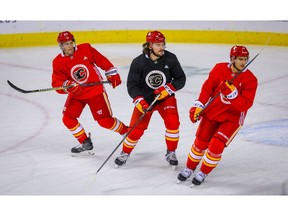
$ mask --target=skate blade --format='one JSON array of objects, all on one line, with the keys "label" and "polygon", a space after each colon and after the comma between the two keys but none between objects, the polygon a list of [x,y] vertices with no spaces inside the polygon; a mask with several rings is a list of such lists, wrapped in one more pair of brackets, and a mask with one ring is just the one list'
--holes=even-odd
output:
[{"label": "skate blade", "polygon": [[124,166],[125,164],[125,163],[121,165],[120,165],[115,164],[115,166],[114,164],[115,168],[119,168]]},{"label": "skate blade", "polygon": [[74,157],[84,157],[91,156],[95,155],[95,152],[93,151],[83,151],[85,152],[75,153],[71,153],[71,156]]},{"label": "skate blade", "polygon": [[177,165],[170,165],[173,171],[174,169],[174,172],[177,168]]},{"label": "skate blade", "polygon": [[193,188],[197,186],[198,185],[196,185],[192,183],[191,182],[190,188]]},{"label": "skate blade", "polygon": [[115,164],[114,166],[116,169],[121,167],[125,164],[119,165]]},{"label": "skate blade", "polygon": [[187,181],[187,179],[183,181],[182,181],[178,179],[177,180],[177,184],[179,184],[183,183]]},{"label": "skate blade", "polygon": [[203,184],[198,185],[191,183],[190,188],[197,187],[198,187]]}]

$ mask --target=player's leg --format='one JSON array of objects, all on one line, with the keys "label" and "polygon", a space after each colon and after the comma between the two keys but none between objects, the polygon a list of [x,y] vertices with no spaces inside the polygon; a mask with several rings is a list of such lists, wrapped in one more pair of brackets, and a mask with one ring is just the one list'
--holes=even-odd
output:
[{"label": "player's leg", "polygon": [[177,176],[179,181],[184,181],[188,179],[193,173],[196,168],[202,159],[209,144],[209,142],[213,136],[219,125],[215,122],[211,121],[204,117],[203,117],[200,123],[196,132],[196,137],[191,147],[187,157],[186,166]]},{"label": "player's leg", "polygon": [[127,131],[127,126],[121,121],[115,117],[113,117],[112,109],[106,92],[103,92],[103,94],[98,95],[88,100],[88,104],[90,108],[92,114],[95,121],[97,121],[100,126],[102,127],[118,133],[121,135],[125,134]]},{"label": "player's leg", "polygon": [[171,96],[157,106],[157,109],[160,115],[164,121],[165,129],[165,140],[167,148],[167,151],[165,156],[168,163],[173,166],[177,166],[178,164],[178,160],[175,152],[178,146],[179,138],[179,128],[180,124],[177,106],[177,102],[175,97]]},{"label": "player's leg", "polygon": [[239,124],[232,122],[225,122],[219,125],[219,127],[210,141],[208,145],[208,148],[204,155],[202,164],[201,165],[200,170],[196,175],[192,182],[194,184],[198,185],[202,183],[207,175],[213,171],[217,166],[221,160],[224,149],[229,145],[238,132],[241,126]]},{"label": "player's leg", "polygon": [[138,124],[135,128],[134,126],[135,124],[142,115],[142,113],[136,108],[134,108],[131,118],[130,123],[129,130],[133,129],[132,130],[123,142],[122,146],[122,150],[119,156],[114,161],[116,165],[120,166],[124,164],[125,164],[131,153],[136,146],[141,137],[143,136],[144,132],[147,128],[151,118],[153,111],[147,112],[143,118]]},{"label": "player's leg", "polygon": [[85,151],[90,151],[93,149],[93,145],[90,136],[88,137],[83,126],[82,126],[78,120],[81,114],[83,109],[85,106],[85,102],[78,100],[75,99],[68,96],[63,111],[63,115],[62,120],[64,124],[78,141],[80,145],[74,146],[71,150],[72,153],[77,153],[75,154]]}]

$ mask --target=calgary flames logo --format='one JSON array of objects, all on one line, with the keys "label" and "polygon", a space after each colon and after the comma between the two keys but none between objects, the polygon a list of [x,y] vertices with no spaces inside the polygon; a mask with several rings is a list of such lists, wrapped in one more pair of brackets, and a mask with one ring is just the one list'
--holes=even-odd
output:
[{"label": "calgary flames logo", "polygon": [[76,81],[81,84],[81,83],[85,83],[87,80],[89,76],[89,71],[87,67],[85,65],[81,64],[78,64],[73,67],[72,68],[70,72],[71,73],[71,77]]},{"label": "calgary flames logo", "polygon": [[161,71],[157,70],[152,70],[154,71],[149,72],[147,75],[145,80],[147,85],[151,88],[154,89],[156,89],[161,86],[165,84],[166,82],[166,78],[165,74]]}]

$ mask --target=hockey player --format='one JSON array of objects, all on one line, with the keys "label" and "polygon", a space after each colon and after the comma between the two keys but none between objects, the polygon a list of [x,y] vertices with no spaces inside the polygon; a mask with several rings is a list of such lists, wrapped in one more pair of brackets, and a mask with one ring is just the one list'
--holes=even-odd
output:
[{"label": "hockey player", "polygon": [[144,117],[136,127],[135,127],[124,141],[122,145],[122,152],[115,160],[116,165],[120,166],[126,163],[126,161],[146,129],[147,129],[151,118],[154,111],[158,111],[164,122],[166,129],[165,133],[166,147],[167,145],[166,159],[169,164],[173,166],[178,166],[178,161],[175,152],[177,148],[179,137],[179,125],[180,125],[175,92],[184,87],[186,81],[186,77],[176,55],[164,49],[166,44],[164,35],[158,31],[149,31],[146,36],[146,43],[142,44],[143,49],[143,53],[134,59],[131,64],[128,76],[127,83],[128,92],[135,106],[130,121],[130,126],[131,128],[149,106],[156,96],[160,94],[152,110],[147,112]]},{"label": "hockey player", "polygon": [[68,94],[68,96],[63,111],[63,116],[62,120],[64,124],[70,131],[80,144],[71,149],[72,155],[87,154],[93,154],[93,146],[89,133],[89,137],[78,120],[85,106],[88,105],[95,121],[102,127],[116,132],[122,135],[127,132],[127,127],[118,119],[112,116],[112,112],[104,84],[86,87],[79,85],[83,84],[104,81],[98,67],[105,71],[106,78],[114,88],[121,84],[121,79],[117,71],[117,68],[104,56],[88,43],[76,45],[74,36],[68,31],[60,32],[57,41],[62,52],[53,59],[52,87],[67,86],[73,86],[64,90],[58,90],[57,92],[61,94]]},{"label": "hockey player", "polygon": [[[186,167],[178,175],[178,182],[185,181],[193,174],[198,164],[202,161],[201,167],[192,180],[192,185],[200,185],[211,171],[215,168],[220,161],[224,150],[231,142],[243,124],[248,110],[253,104],[254,99],[257,87],[257,79],[249,69],[244,69],[249,59],[249,53],[246,47],[236,45],[231,48],[230,55],[230,63],[220,63],[216,64],[209,74],[208,78],[203,84],[199,97],[193,104],[190,110],[190,120],[194,123],[201,119],[200,123],[196,132],[196,137],[187,158]],[[216,94],[220,95],[202,111],[206,103]],[[228,82],[239,72],[233,83]]]}]

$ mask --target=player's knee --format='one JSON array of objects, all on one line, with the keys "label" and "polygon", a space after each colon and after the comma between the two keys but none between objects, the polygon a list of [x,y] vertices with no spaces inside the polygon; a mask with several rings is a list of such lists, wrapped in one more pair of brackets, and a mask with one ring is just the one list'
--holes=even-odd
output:
[{"label": "player's knee", "polygon": [[66,115],[63,115],[62,120],[63,124],[68,128],[72,128],[76,126],[78,122],[77,119],[74,119]]},{"label": "player's knee", "polygon": [[[134,128],[131,132],[128,137],[133,140],[139,140],[144,133],[144,129],[138,128]],[[129,132],[129,129],[128,130]]]},{"label": "player's knee", "polygon": [[208,141],[204,141],[201,139],[197,137],[196,138],[194,142],[194,144],[198,149],[203,150],[207,149],[208,147],[209,142]]},{"label": "player's knee", "polygon": [[112,128],[115,123],[115,119],[112,117],[105,117],[103,118],[97,119],[98,124],[102,127],[105,128]]},{"label": "player's knee", "polygon": [[175,130],[179,128],[180,124],[178,115],[171,115],[165,119],[165,124],[166,128],[169,128],[171,130]]},{"label": "player's knee", "polygon": [[213,137],[210,142],[209,145],[209,151],[215,154],[222,154],[222,151],[223,153],[225,147],[225,143],[217,137]]}]

